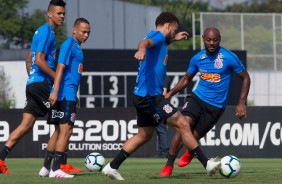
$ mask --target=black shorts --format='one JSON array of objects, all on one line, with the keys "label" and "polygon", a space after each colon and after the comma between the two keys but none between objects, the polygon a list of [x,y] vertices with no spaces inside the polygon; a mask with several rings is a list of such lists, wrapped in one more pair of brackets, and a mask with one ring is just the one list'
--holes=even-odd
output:
[{"label": "black shorts", "polygon": [[65,99],[62,101],[57,101],[54,106],[51,107],[51,110],[48,116],[48,118],[47,123],[56,125],[68,123],[69,125],[74,126],[74,123],[76,119],[76,101],[66,101]]},{"label": "black shorts", "polygon": [[224,111],[224,109],[223,108],[219,108],[215,106],[209,104],[205,102],[199,98],[194,94],[192,94],[192,95],[186,98],[186,101],[181,111],[183,115],[191,117],[193,120],[194,125],[193,123],[192,129],[196,130],[201,138],[205,136],[214,126],[218,121],[222,115]]},{"label": "black shorts", "polygon": [[159,123],[166,123],[166,120],[170,117],[176,112],[179,110],[169,103],[169,101],[165,100],[163,96],[162,95],[141,97],[136,95],[133,95],[133,102],[137,112],[137,126],[140,127],[154,127],[158,126]]},{"label": "black shorts", "polygon": [[43,117],[49,112],[50,106],[49,98],[50,92],[50,88],[48,83],[46,79],[45,81],[41,82],[37,82],[26,86],[26,99],[25,106],[23,112],[25,113],[29,113],[39,117]]}]

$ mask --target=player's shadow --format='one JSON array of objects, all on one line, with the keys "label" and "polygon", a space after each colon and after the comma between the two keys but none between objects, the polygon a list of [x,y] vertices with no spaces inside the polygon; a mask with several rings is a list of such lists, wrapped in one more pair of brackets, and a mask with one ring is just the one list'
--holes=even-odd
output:
[{"label": "player's shadow", "polygon": [[[187,179],[194,179],[200,177],[208,177],[206,173],[198,172],[194,172],[192,173],[175,173],[172,175],[168,177],[164,177],[156,176],[150,177],[150,179],[159,179],[157,180],[162,179],[182,179],[180,180]],[[225,179],[225,178],[218,176],[215,176],[210,178],[214,179]]]}]

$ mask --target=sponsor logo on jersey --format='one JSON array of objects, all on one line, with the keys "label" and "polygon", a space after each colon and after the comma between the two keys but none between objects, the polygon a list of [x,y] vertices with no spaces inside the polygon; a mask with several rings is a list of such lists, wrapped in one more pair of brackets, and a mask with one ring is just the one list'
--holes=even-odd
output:
[{"label": "sponsor logo on jersey", "polygon": [[211,82],[220,82],[221,80],[221,78],[219,74],[207,73],[202,73],[201,75],[201,79]]},{"label": "sponsor logo on jersey", "polygon": [[206,54],[202,54],[200,57],[200,59],[205,59],[207,57]]},{"label": "sponsor logo on jersey", "polygon": [[168,61],[168,56],[167,54],[163,63],[165,65],[167,65]]},{"label": "sponsor logo on jersey", "polygon": [[83,71],[83,64],[80,63],[78,69],[78,73],[80,73],[80,75]]}]

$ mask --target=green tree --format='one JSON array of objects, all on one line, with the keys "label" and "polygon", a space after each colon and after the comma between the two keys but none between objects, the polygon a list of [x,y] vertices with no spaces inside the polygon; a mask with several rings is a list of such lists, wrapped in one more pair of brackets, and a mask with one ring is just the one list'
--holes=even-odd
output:
[{"label": "green tree", "polygon": [[[43,10],[36,10],[30,14],[24,13],[23,9],[27,6],[29,0],[0,0],[0,34],[5,42],[0,46],[3,48],[8,49],[12,47],[21,48],[25,49],[30,47],[30,44],[32,40],[33,35],[37,28],[46,21],[46,16],[47,12]],[[60,45],[66,37],[66,29],[64,25],[56,29],[56,33],[57,45]]]},{"label": "green tree", "polygon": [[0,0],[0,5],[1,3],[0,10],[0,34],[6,42],[1,46],[4,48],[8,49],[13,42],[17,35],[20,31],[22,23],[22,18],[19,14],[18,12],[26,6],[28,2],[28,0]]},{"label": "green tree", "polygon": [[15,106],[14,94],[12,92],[12,87],[10,85],[9,77],[7,76],[6,75],[3,69],[3,68],[0,67],[0,109],[5,109],[14,108]]}]

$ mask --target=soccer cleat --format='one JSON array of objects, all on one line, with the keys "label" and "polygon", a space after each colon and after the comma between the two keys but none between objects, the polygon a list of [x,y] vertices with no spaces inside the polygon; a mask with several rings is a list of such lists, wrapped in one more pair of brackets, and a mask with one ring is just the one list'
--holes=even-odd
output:
[{"label": "soccer cleat", "polygon": [[4,161],[2,160],[0,160],[0,174],[13,174],[9,171],[8,170],[8,169]]},{"label": "soccer cleat", "polygon": [[217,170],[219,170],[221,166],[221,162],[219,161],[216,162],[215,159],[217,158],[210,158],[212,159],[208,160],[207,164],[206,169],[208,175],[211,176],[215,174]]},{"label": "soccer cleat", "polygon": [[164,177],[168,177],[172,174],[173,168],[174,167],[165,165],[163,169],[160,173],[160,176]]},{"label": "soccer cleat", "polygon": [[184,167],[189,164],[190,164],[190,163],[194,157],[194,155],[193,154],[189,154],[188,149],[181,157],[178,162],[178,166],[180,167]]},{"label": "soccer cleat", "polygon": [[49,174],[49,178],[73,178],[74,176],[75,175],[71,175],[64,172],[60,169],[59,169],[55,171],[51,170]]},{"label": "soccer cleat", "polygon": [[44,177],[48,177],[50,172],[51,171],[47,169],[43,166],[39,172],[39,176]]},{"label": "soccer cleat", "polygon": [[71,164],[60,164],[60,169],[64,172],[68,173],[72,173],[85,172],[83,170],[73,167]]},{"label": "soccer cleat", "polygon": [[109,163],[103,168],[102,173],[103,174],[114,180],[125,180],[120,174],[117,169],[115,169],[111,168],[110,163]]}]

